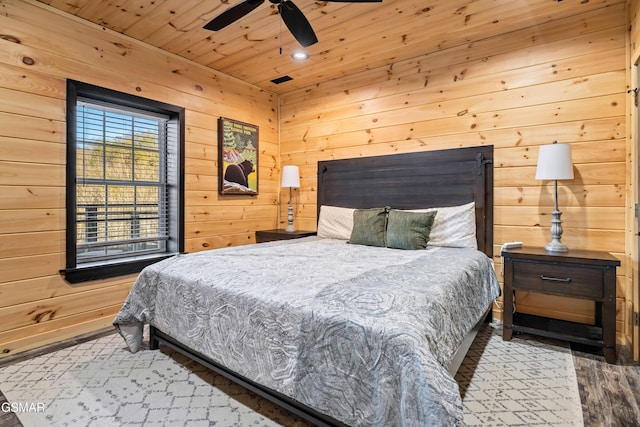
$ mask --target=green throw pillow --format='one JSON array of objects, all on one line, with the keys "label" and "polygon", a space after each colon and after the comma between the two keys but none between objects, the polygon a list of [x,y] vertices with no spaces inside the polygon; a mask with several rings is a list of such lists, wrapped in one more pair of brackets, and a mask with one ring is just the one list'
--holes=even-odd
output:
[{"label": "green throw pillow", "polygon": [[386,243],[387,247],[401,249],[426,249],[429,237],[436,213],[436,211],[424,212],[409,212],[405,211],[391,210],[388,215],[388,220],[386,238]]},{"label": "green throw pillow", "polygon": [[388,208],[373,208],[371,209],[356,209],[353,214],[354,223],[352,231],[350,236],[349,243],[354,244],[373,246],[385,247],[386,243],[385,239]]}]

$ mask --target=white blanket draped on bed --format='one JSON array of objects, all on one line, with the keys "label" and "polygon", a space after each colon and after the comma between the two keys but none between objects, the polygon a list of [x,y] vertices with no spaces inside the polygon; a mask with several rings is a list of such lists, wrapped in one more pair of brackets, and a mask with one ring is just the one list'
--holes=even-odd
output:
[{"label": "white blanket draped on bed", "polygon": [[188,346],[243,376],[266,386],[349,425],[407,426],[456,425],[462,421],[461,400],[457,384],[445,368],[467,332],[474,326],[500,291],[490,259],[480,251],[463,248],[433,248],[409,251],[347,244],[344,240],[310,238],[228,248],[177,256],[147,267],[140,275],[114,323],[133,352],[140,348],[143,323],[149,323]]}]

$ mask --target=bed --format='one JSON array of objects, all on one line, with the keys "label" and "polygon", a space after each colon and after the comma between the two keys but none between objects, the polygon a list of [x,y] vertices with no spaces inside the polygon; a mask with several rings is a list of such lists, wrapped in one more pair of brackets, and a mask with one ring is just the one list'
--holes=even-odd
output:
[{"label": "bed", "polygon": [[[462,421],[461,397],[453,377],[480,326],[500,291],[491,263],[493,244],[493,146],[465,148],[318,162],[318,236],[185,254],[148,266],[140,275],[113,323],[133,352],[141,348],[143,324],[150,324],[150,348],[167,345],[317,425],[457,425]],[[430,221],[432,240],[406,239],[406,221]],[[460,245],[449,243],[457,231],[448,227],[464,216]],[[379,225],[384,217],[383,234],[372,237],[368,231]],[[403,246],[418,241],[419,250]],[[471,239],[469,235],[469,217],[473,223]],[[344,227],[345,214],[353,220]],[[375,243],[380,236],[385,239],[382,245]],[[368,230],[361,238],[357,231]]]}]

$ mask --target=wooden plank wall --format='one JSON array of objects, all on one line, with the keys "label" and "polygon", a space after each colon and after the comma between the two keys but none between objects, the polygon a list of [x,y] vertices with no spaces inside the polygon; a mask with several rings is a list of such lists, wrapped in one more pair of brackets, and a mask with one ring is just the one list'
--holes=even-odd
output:
[{"label": "wooden plank wall", "polygon": [[[186,107],[186,251],[192,251],[254,242],[254,230],[276,227],[279,195],[278,166],[277,98],[272,94],[86,22],[33,1],[3,0],[0,4],[0,161],[0,357],[109,326],[127,294],[135,276],[75,285],[67,284],[57,272],[65,266],[65,79],[69,78],[161,101]],[[260,196],[221,198],[217,192],[217,119],[220,115],[259,125],[260,131],[259,164]]]},{"label": "wooden plank wall", "polygon": [[[640,219],[635,216],[635,206],[640,200],[638,184],[640,184],[640,147],[637,136],[640,129],[640,119],[639,110],[634,101],[634,97],[628,96],[627,104],[629,109],[627,131],[627,144],[629,156],[628,180],[627,225],[627,251],[629,255],[629,269],[626,283],[627,293],[626,310],[630,313],[640,311],[640,283],[638,263],[640,252],[639,226]],[[640,84],[640,75],[638,68],[640,61],[640,1],[636,0],[628,1],[629,53],[628,60],[629,70],[628,77],[629,81],[628,88],[638,88]],[[636,324],[633,327],[633,355],[635,361],[640,360],[640,326]]]},{"label": "wooden plank wall", "polygon": [[[543,17],[525,17],[520,30],[454,47],[355,75],[342,78],[281,96],[281,163],[300,165],[302,187],[295,195],[297,228],[315,230],[316,216],[315,194],[317,161],[321,160],[490,144],[495,145],[495,254],[499,254],[500,243],[517,239],[531,246],[544,246],[550,239],[550,215],[553,205],[553,183],[534,180],[538,147],[556,140],[572,145],[575,180],[558,184],[564,231],[563,240],[569,247],[610,251],[623,262],[618,274],[618,342],[627,343],[630,329],[628,300],[631,296],[625,280],[630,269],[625,249],[625,214],[627,157],[625,119],[627,100],[626,89],[626,14],[623,0],[595,10],[581,13],[578,5],[574,16],[546,22]],[[520,294],[518,310],[553,315],[570,320],[591,321],[593,306],[583,301]],[[284,225],[287,199],[283,197],[279,223]],[[501,259],[496,255],[497,271],[501,270]]]}]

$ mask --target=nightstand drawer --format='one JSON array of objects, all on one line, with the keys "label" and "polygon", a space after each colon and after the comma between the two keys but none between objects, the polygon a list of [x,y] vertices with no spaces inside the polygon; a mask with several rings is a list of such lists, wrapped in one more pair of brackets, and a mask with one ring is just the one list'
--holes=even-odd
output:
[{"label": "nightstand drawer", "polygon": [[513,285],[513,289],[523,289],[545,293],[594,299],[602,299],[604,295],[603,282],[603,273],[602,269],[589,268],[576,266],[526,262],[517,262],[513,263],[514,275],[517,279]]}]

